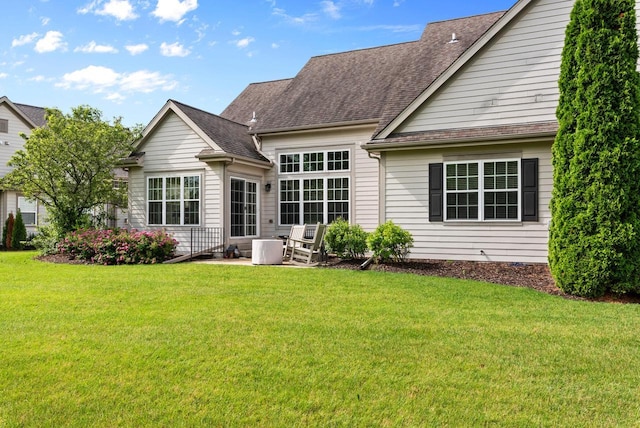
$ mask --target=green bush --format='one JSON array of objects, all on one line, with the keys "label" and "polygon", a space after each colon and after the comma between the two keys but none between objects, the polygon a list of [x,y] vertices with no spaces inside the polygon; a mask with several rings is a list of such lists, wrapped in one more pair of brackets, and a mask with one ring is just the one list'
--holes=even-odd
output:
[{"label": "green bush", "polygon": [[26,226],[25,226],[22,215],[20,210],[18,209],[14,224],[11,239],[11,244],[12,248],[19,250],[23,249],[27,236]]},{"label": "green bush", "polygon": [[638,55],[635,2],[630,0],[584,0],[575,2],[565,39],[559,83],[560,97],[557,113],[559,128],[552,150],[554,178],[550,208],[552,216],[549,233],[549,266],[558,286],[567,293],[585,296],[598,296],[607,292],[622,293],[640,291],[640,180],[640,77],[637,71]]},{"label": "green bush", "polygon": [[68,233],[58,245],[59,252],[72,258],[107,265],[134,264],[147,264],[160,263],[173,257],[178,242],[164,231],[144,232],[123,230],[103,230],[89,229]]},{"label": "green bush", "polygon": [[385,223],[377,227],[375,231],[368,235],[367,242],[369,248],[373,253],[373,257],[377,263],[389,261],[398,262],[404,262],[413,244],[413,238],[411,234],[399,226],[396,225],[390,220]]},{"label": "green bush", "polygon": [[350,225],[345,219],[338,218],[328,226],[325,238],[328,251],[335,254],[340,258],[362,258],[367,250],[367,233],[358,225]]},{"label": "green bush", "polygon": [[63,238],[64,234],[53,224],[48,224],[43,226],[38,226],[38,233],[31,238],[31,243],[38,251],[42,255],[49,255],[58,253],[58,244]]}]

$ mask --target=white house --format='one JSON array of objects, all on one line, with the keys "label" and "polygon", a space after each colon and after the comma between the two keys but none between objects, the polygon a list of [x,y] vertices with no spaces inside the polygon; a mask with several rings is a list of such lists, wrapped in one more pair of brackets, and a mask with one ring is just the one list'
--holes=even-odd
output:
[{"label": "white house", "polygon": [[[7,163],[14,153],[24,147],[24,140],[20,134],[30,135],[32,129],[45,125],[45,112],[44,108],[14,103],[5,96],[1,96],[0,101],[0,178],[7,174],[10,170]],[[0,190],[0,235],[3,229],[5,221],[11,212],[15,216],[18,210],[21,211],[28,234],[35,233],[37,225],[44,219],[44,208],[35,201],[26,198],[17,190]]]},{"label": "white house", "polygon": [[546,263],[552,180],[551,148],[557,128],[555,113],[559,94],[557,85],[565,30],[574,1],[570,0],[520,0],[507,11],[428,24],[419,41],[314,57],[291,79],[251,84],[218,116],[169,100],[145,130],[136,152],[128,160],[130,187],[130,223],[138,229],[165,228],[182,243],[180,250],[188,252],[189,232],[193,226],[223,229],[224,245],[234,243],[245,249],[253,238],[285,235],[292,224],[324,222],[343,217],[370,230],[389,219],[411,232],[415,241],[411,258]]}]

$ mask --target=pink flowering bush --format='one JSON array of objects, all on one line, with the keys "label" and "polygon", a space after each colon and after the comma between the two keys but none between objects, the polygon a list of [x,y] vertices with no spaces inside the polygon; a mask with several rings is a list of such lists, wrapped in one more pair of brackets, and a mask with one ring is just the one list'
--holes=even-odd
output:
[{"label": "pink flowering bush", "polygon": [[124,229],[116,230],[104,230],[88,229],[69,233],[58,245],[58,251],[72,258],[105,265],[136,264],[147,264],[160,263],[173,257],[178,242],[164,231],[129,231]]}]

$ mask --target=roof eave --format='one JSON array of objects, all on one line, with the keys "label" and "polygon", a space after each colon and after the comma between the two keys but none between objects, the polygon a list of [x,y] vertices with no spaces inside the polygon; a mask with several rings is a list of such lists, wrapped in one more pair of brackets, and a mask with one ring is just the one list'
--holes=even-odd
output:
[{"label": "roof eave", "polygon": [[337,122],[322,124],[315,124],[290,127],[274,128],[250,130],[250,133],[254,135],[280,134],[296,132],[306,132],[318,130],[337,129],[337,128],[365,126],[377,125],[379,123],[379,119],[364,119],[361,120]]},{"label": "roof eave", "polygon": [[557,131],[545,131],[525,135],[519,134],[496,135],[453,138],[442,138],[430,140],[421,140],[402,142],[375,140],[370,141],[361,145],[362,149],[372,152],[402,151],[420,149],[437,149],[474,145],[493,145],[497,144],[545,142],[554,139]]},{"label": "roof eave", "polygon": [[220,162],[228,164],[240,164],[252,166],[264,169],[271,169],[273,165],[273,162],[266,160],[262,161],[243,156],[230,154],[223,152],[217,153],[200,153],[195,156],[198,160],[208,163],[218,163]]}]

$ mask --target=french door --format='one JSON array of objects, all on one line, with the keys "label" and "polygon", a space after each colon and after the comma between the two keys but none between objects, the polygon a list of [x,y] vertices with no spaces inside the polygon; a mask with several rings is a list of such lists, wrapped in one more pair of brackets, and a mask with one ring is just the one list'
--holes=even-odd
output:
[{"label": "french door", "polygon": [[258,187],[257,182],[242,179],[232,178],[231,183],[231,237],[258,236],[258,196],[257,191]]}]

